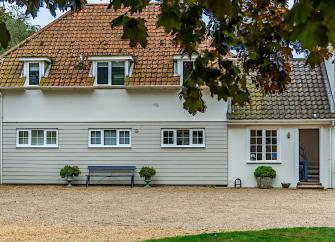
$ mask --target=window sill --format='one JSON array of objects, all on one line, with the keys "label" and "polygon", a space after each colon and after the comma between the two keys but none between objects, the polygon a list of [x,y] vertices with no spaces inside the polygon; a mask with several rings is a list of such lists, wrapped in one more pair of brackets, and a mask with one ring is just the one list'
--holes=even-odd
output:
[{"label": "window sill", "polygon": [[125,85],[94,85],[94,89],[125,89]]},{"label": "window sill", "polygon": [[280,160],[275,160],[273,161],[248,161],[245,163],[250,164],[282,164],[282,161]]},{"label": "window sill", "polygon": [[59,149],[59,146],[16,146],[17,149]]},{"label": "window sill", "polygon": [[189,148],[193,148],[191,149],[198,148],[202,148],[202,149],[207,147],[205,146],[180,146],[176,145],[172,146],[162,146],[161,144],[161,148],[184,148],[182,149]]},{"label": "window sill", "polygon": [[89,149],[130,149],[133,147],[131,146],[88,146]]},{"label": "window sill", "polygon": [[41,86],[39,85],[27,85],[23,87],[25,88],[23,89],[40,89]]}]

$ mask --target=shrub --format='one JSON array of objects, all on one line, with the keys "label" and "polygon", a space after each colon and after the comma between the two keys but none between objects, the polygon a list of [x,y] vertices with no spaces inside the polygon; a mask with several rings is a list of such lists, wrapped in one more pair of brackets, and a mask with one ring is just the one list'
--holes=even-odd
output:
[{"label": "shrub", "polygon": [[142,167],[139,173],[140,177],[143,177],[148,178],[154,176],[156,174],[156,170],[152,167]]},{"label": "shrub", "polygon": [[257,167],[254,173],[255,177],[268,177],[275,178],[276,176],[276,171],[270,166],[260,166],[258,167]]},{"label": "shrub", "polygon": [[62,178],[74,176],[79,176],[80,172],[81,173],[79,168],[77,167],[79,166],[71,166],[67,165],[63,167],[60,171],[60,175]]}]

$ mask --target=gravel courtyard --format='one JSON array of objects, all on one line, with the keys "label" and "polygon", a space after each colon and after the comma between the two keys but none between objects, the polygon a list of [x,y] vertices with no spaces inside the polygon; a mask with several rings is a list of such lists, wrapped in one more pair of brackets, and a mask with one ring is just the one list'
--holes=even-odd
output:
[{"label": "gravel courtyard", "polygon": [[299,190],[286,190],[230,189],[206,187],[156,187],[148,189],[138,187],[134,188],[111,186],[74,187],[69,189],[61,186],[0,186],[0,239],[7,241],[138,241],[146,239],[186,234],[206,232],[240,230],[249,230],[278,227],[315,226],[335,226],[335,191]]}]

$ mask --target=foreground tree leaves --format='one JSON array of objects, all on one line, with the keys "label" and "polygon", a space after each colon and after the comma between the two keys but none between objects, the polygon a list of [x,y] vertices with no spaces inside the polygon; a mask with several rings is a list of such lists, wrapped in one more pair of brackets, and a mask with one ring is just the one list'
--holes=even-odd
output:
[{"label": "foreground tree leaves", "polygon": [[147,36],[148,38],[147,30],[144,19],[140,18],[132,18],[128,17],[125,13],[112,21],[112,27],[119,26],[123,26],[124,33],[123,34],[122,38],[125,39],[129,39],[130,41],[130,46],[132,47],[136,47],[138,43],[144,48],[146,47],[147,43]]},{"label": "foreground tree leaves", "polygon": [[[157,23],[157,27],[163,27],[167,33],[171,34],[185,55],[199,54],[191,80],[185,83],[180,95],[184,102],[184,107],[192,114],[206,111],[206,105],[203,99],[204,87],[208,87],[211,94],[219,100],[227,100],[232,97],[232,103],[245,104],[249,99],[249,92],[246,84],[248,78],[264,93],[274,93],[283,91],[290,81],[290,61],[293,49],[299,53],[305,53],[307,57],[307,64],[314,66],[331,56],[327,48],[335,45],[335,1],[323,0],[300,0],[295,3],[292,9],[288,9],[288,0],[160,0],[161,11]],[[147,0],[111,0],[109,7],[117,10],[126,7],[126,13],[112,21],[112,27],[122,26],[124,31],[123,38],[129,40],[132,47],[139,45],[146,47],[148,34],[144,19],[133,14],[140,13],[151,2]],[[79,9],[85,4],[85,0],[44,0],[44,3],[54,15],[57,8],[63,10],[70,6],[73,10]],[[27,13],[35,16],[42,2],[38,0],[28,0],[24,1],[8,0],[22,6],[27,6]],[[5,45],[8,40],[5,27],[3,25],[0,30],[0,44]],[[238,58],[238,62],[231,59],[231,50]],[[207,50],[202,49],[203,43],[209,43]]]},{"label": "foreground tree leaves", "polygon": [[0,43],[3,48],[7,48],[9,44],[10,40],[10,34],[7,28],[5,23],[0,21]]}]

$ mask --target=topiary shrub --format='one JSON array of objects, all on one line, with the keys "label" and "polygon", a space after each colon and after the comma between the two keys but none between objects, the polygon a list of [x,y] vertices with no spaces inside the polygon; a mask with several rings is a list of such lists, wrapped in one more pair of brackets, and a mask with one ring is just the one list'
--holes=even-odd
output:
[{"label": "topiary shrub", "polygon": [[60,176],[63,178],[78,176],[81,174],[79,173],[81,173],[79,168],[77,167],[79,166],[71,166],[67,165],[63,167],[60,171]]},{"label": "topiary shrub", "polygon": [[156,173],[156,170],[152,167],[142,167],[139,173],[140,177],[149,178],[153,177]]},{"label": "topiary shrub", "polygon": [[275,178],[276,176],[276,171],[270,166],[259,166],[259,168],[258,166],[254,172],[255,177],[266,177]]},{"label": "topiary shrub", "polygon": [[254,173],[255,176],[257,181],[257,186],[258,188],[267,189],[272,188],[272,184],[274,179],[276,176],[276,171],[270,166],[261,166],[257,167]]}]

